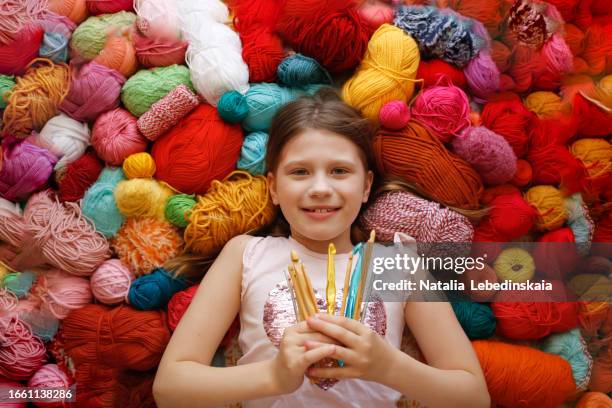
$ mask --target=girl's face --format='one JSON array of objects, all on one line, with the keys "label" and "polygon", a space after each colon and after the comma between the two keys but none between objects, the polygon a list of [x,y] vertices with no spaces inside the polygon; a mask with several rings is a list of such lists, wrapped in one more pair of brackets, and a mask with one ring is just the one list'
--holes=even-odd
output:
[{"label": "girl's face", "polygon": [[281,150],[276,171],[267,173],[271,196],[274,204],[279,205],[283,214],[291,227],[291,234],[296,240],[312,250],[326,253],[328,243],[333,241],[339,252],[348,252],[351,248],[350,229],[360,210],[362,203],[367,202],[374,174],[366,169],[359,148],[347,138],[329,131],[309,129],[294,137]]}]

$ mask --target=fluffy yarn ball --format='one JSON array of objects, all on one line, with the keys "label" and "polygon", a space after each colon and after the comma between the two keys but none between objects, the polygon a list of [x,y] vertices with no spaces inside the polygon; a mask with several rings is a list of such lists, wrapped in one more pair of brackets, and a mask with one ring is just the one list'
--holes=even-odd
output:
[{"label": "fluffy yarn ball", "polygon": [[119,211],[117,207],[114,195],[114,191],[118,183],[125,178],[121,169],[115,168],[106,168],[101,173],[97,181],[86,191],[81,205],[83,214],[91,220],[97,230],[108,238],[113,237],[124,222],[124,217]]},{"label": "fluffy yarn ball", "polygon": [[410,109],[404,101],[398,100],[393,100],[383,105],[379,113],[379,118],[381,125],[388,129],[395,130],[400,130],[404,128],[411,119],[411,114]]},{"label": "fluffy yarn ball", "polygon": [[91,142],[99,157],[111,165],[121,166],[124,160],[132,154],[146,151],[149,142],[140,133],[137,127],[137,119],[127,111],[120,108],[116,108],[99,116],[93,127]]},{"label": "fluffy yarn ball", "polygon": [[189,213],[197,203],[194,195],[180,194],[175,194],[167,200],[165,211],[165,216],[168,221],[179,228],[185,228],[189,223]]},{"label": "fluffy yarn ball", "polygon": [[516,172],[516,157],[510,145],[503,137],[484,127],[480,126],[470,126],[458,137],[454,138],[452,142],[453,150],[456,154],[474,167],[478,172],[486,185],[501,185],[511,180]]},{"label": "fluffy yarn ball", "polygon": [[536,228],[541,231],[545,231],[554,230],[562,226],[568,218],[568,214],[564,204],[564,198],[560,191],[554,187],[550,186],[536,186],[529,189],[524,196],[525,200],[536,208],[538,215],[536,219]]},{"label": "fluffy yarn ball", "polygon": [[184,289],[189,285],[185,279],[172,277],[167,271],[162,268],[158,268],[149,274],[137,278],[132,284],[129,291],[128,299],[131,305],[140,310],[153,310],[165,307],[174,294]]},{"label": "fluffy yarn ball", "polygon": [[67,165],[82,156],[90,141],[90,130],[86,123],[79,122],[71,118],[64,114],[61,114],[52,118],[48,121],[40,132],[34,139],[38,145],[44,147],[60,159],[55,166],[56,171],[60,170]]},{"label": "fluffy yarn ball", "polygon": [[152,217],[163,220],[167,199],[174,194],[170,189],[153,179],[133,179],[119,182],[114,193],[117,207],[122,214],[126,217]]},{"label": "fluffy yarn ball", "polygon": [[237,164],[238,169],[246,170],[253,175],[264,175],[266,168],[266,161],[265,163],[266,152],[269,135],[264,132],[252,132],[245,137],[241,150],[240,157]]},{"label": "fluffy yarn ball", "polygon": [[496,259],[494,263],[494,267],[497,275],[501,281],[524,282],[529,280],[535,275],[535,263],[530,253],[524,249],[518,248],[509,248],[502,251]]},{"label": "fluffy yarn ball", "polygon": [[125,159],[122,166],[124,174],[128,179],[139,178],[152,178],[156,170],[155,162],[152,156],[147,152],[133,153]]},{"label": "fluffy yarn ball", "polygon": [[129,267],[132,272],[137,276],[150,273],[154,269],[162,266],[164,262],[179,255],[183,249],[183,240],[177,229],[166,221],[159,220],[152,218],[129,218],[113,239],[111,244],[123,264]]},{"label": "fluffy yarn ball", "polygon": [[111,259],[104,262],[93,274],[90,280],[91,290],[95,298],[103,304],[112,305],[120,303],[126,299],[131,283],[135,278],[133,273],[118,259]]}]

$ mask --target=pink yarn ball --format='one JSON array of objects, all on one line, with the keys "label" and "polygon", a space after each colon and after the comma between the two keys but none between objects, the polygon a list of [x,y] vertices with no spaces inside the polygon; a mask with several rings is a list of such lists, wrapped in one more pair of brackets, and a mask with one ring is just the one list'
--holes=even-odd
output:
[{"label": "pink yarn ball", "polygon": [[96,299],[102,303],[112,305],[123,302],[127,297],[131,283],[135,278],[134,274],[124,265],[117,259],[111,259],[104,262],[94,273],[91,277],[90,283],[92,292]]},{"label": "pink yarn ball", "polygon": [[16,314],[4,315],[0,320],[0,377],[4,377],[13,380],[19,381],[29,379],[44,363],[46,359],[46,350],[42,341],[34,336],[32,334],[29,328],[20,320]]},{"label": "pink yarn ball", "polygon": [[359,7],[358,12],[361,18],[369,24],[373,30],[374,30],[386,23],[391,24],[393,23],[394,10],[392,6],[381,1],[377,0],[367,0]]},{"label": "pink yarn ball", "polygon": [[379,118],[381,125],[390,130],[399,130],[405,127],[411,118],[410,109],[404,101],[398,100],[394,100],[385,104],[381,109],[379,113]]},{"label": "pink yarn ball", "polygon": [[542,49],[542,54],[546,63],[547,68],[553,73],[564,74],[568,73],[572,70],[574,57],[569,47],[561,34],[555,33],[544,45]]},{"label": "pink yarn ball", "polygon": [[111,165],[117,166],[121,166],[125,158],[133,154],[146,151],[148,142],[146,138],[140,133],[137,127],[137,118],[127,111],[121,108],[117,108],[101,115],[96,121],[93,127],[91,142],[99,157]]},{"label": "pink yarn ball", "polygon": [[47,150],[25,141],[10,136],[6,136],[2,142],[2,150],[3,157],[0,161],[1,165],[0,176],[0,197],[4,198],[11,201],[18,201],[25,198],[30,194],[43,187],[51,175],[54,167],[57,162],[57,158]]},{"label": "pink yarn ball", "polygon": [[[39,369],[30,379],[28,382],[28,387],[37,388],[61,388],[65,389],[69,388],[73,383],[66,373],[61,370],[56,364],[46,364]],[[65,406],[64,401],[58,400],[60,401],[46,402],[36,402],[35,405],[40,408],[60,408]]]},{"label": "pink yarn ball", "polygon": [[58,319],[63,319],[67,317],[71,311],[81,308],[92,301],[92,295],[89,282],[86,278],[71,275],[67,273],[57,270],[50,270],[41,274],[36,286],[32,290],[34,295],[40,298],[48,310]]},{"label": "pink yarn ball", "polygon": [[470,125],[470,110],[468,97],[462,89],[449,83],[448,86],[439,85],[426,88],[417,96],[412,107],[412,117],[432,129],[443,142],[449,142],[453,137],[458,135],[465,128]]},{"label": "pink yarn ball", "polygon": [[479,173],[482,178],[484,183],[490,186],[500,185],[510,181],[513,177],[516,171],[516,156],[510,145],[503,137],[483,126],[468,127],[460,136],[455,138],[452,143],[453,151],[459,156],[469,163]]},{"label": "pink yarn ball", "polygon": [[490,95],[494,93],[500,89],[500,72],[491,56],[489,52],[485,51],[480,51],[477,56],[468,63],[464,70],[468,86],[473,95],[476,102],[483,103],[487,101]]},{"label": "pink yarn ball", "polygon": [[23,402],[9,402],[9,397],[8,390],[17,390],[22,388],[25,386],[21,383],[9,380],[5,378],[0,377],[0,390],[1,388],[0,394],[6,402],[0,403],[0,408],[27,408],[27,403]]},{"label": "pink yarn ball", "polygon": [[126,80],[120,73],[94,61],[85,64],[79,71],[73,68],[70,89],[68,94],[60,105],[60,109],[74,119],[82,122],[91,121],[98,117],[101,113],[111,110],[119,105],[121,89]]}]

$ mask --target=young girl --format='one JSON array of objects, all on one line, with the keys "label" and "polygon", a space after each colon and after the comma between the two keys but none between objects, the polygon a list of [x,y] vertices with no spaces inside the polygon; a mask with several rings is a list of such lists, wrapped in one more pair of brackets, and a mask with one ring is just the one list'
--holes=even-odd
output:
[{"label": "young girl", "polygon": [[[322,91],[313,97],[300,99],[285,106],[277,115],[271,127],[267,153],[269,191],[274,204],[279,206],[282,213],[278,226],[287,228],[285,236],[256,237],[241,235],[229,241],[206,274],[191,304],[174,333],[160,364],[153,388],[155,399],[160,408],[217,406],[242,401],[244,407],[284,407],[307,406],[342,407],[394,407],[402,394],[429,407],[489,407],[489,395],[476,355],[448,303],[384,303],[374,328],[348,318],[321,314],[296,324],[293,309],[287,301],[283,273],[290,261],[290,251],[295,250],[306,267],[318,296],[325,297],[327,248],[332,241],[337,249],[335,260],[336,282],[342,284],[352,246],[351,230],[363,204],[368,201],[373,181],[373,162],[370,140],[374,130],[369,122],[330,91]],[[243,355],[236,367],[219,368],[210,366],[214,353],[236,314],[240,317],[241,328],[239,342]],[[399,350],[404,324],[408,324],[428,364],[423,364]],[[344,360],[344,367],[314,368],[313,364],[327,358]],[[326,389],[308,380],[305,374],[313,378],[340,379],[339,383],[328,380]]]}]

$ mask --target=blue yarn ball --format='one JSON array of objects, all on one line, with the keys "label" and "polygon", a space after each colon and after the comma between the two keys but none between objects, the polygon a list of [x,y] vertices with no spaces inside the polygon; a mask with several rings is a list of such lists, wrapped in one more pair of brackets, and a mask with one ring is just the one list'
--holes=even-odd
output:
[{"label": "blue yarn ball", "polygon": [[125,219],[118,209],[115,202],[114,192],[119,181],[126,180],[121,168],[106,167],[101,173],[97,181],[88,189],[84,195],[81,205],[83,215],[90,219],[98,231],[108,238],[115,236],[123,223]]},{"label": "blue yarn ball", "polygon": [[269,136],[266,132],[257,132],[249,133],[245,138],[242,146],[241,153],[237,166],[238,169],[246,170],[253,175],[264,175],[266,168],[266,164],[265,160],[266,156],[266,150]]},{"label": "blue yarn ball", "polygon": [[63,34],[52,32],[49,33],[45,32],[44,37],[39,50],[40,57],[48,58],[57,63],[66,62],[68,59],[68,40]]},{"label": "blue yarn ball", "polygon": [[162,268],[157,268],[150,274],[142,276],[133,281],[129,289],[128,300],[131,305],[137,309],[142,310],[153,310],[165,307],[174,294],[184,289],[188,286],[188,281],[182,278],[175,278]]},{"label": "blue yarn ball", "polygon": [[323,67],[314,59],[298,53],[285,58],[279,65],[277,69],[277,74],[279,81],[289,86],[300,86],[312,84],[332,84],[332,79],[327,70]]},{"label": "blue yarn ball", "polygon": [[540,348],[542,351],[560,356],[570,364],[575,382],[578,390],[586,390],[590,379],[592,363],[592,358],[588,351],[580,333],[579,329],[573,329],[564,333],[553,334],[544,339],[540,344]]},{"label": "blue yarn ball", "polygon": [[48,342],[53,340],[59,328],[60,321],[45,308],[37,309],[29,311],[20,312],[20,319],[24,322],[28,324],[33,334],[45,342]]},{"label": "blue yarn ball", "polygon": [[496,320],[492,310],[488,305],[472,302],[452,302],[451,304],[458,320],[467,335],[471,339],[486,339],[491,337],[495,331],[496,327]]},{"label": "blue yarn ball", "polygon": [[8,274],[4,279],[4,287],[15,294],[19,299],[26,297],[30,290],[36,278],[36,276],[33,272],[29,271],[20,272],[12,273]]},{"label": "blue yarn ball", "polygon": [[238,123],[244,120],[248,114],[249,109],[245,96],[234,90],[232,90],[223,94],[218,103],[217,109],[220,116],[223,120],[229,123]]}]

